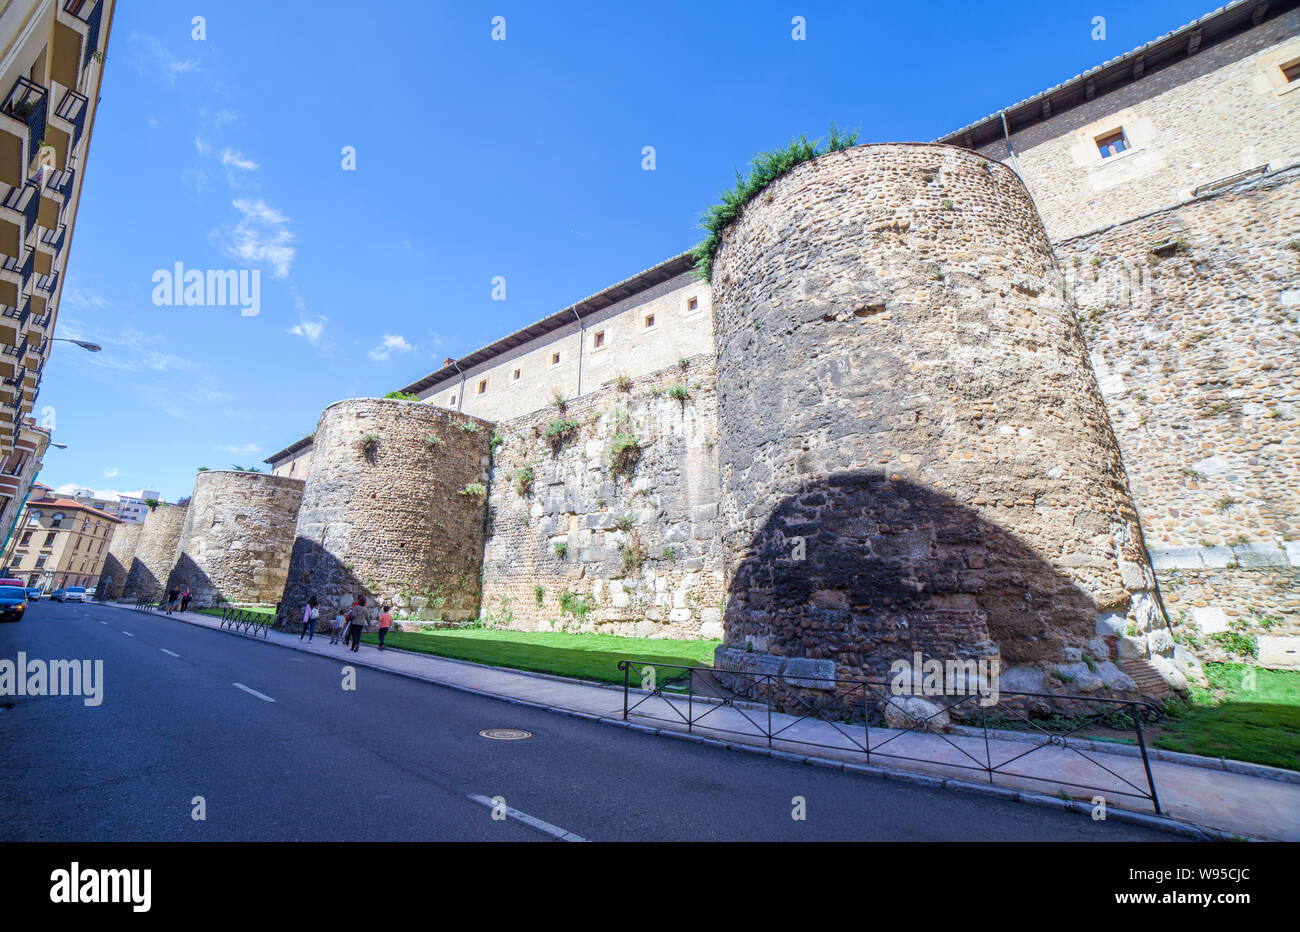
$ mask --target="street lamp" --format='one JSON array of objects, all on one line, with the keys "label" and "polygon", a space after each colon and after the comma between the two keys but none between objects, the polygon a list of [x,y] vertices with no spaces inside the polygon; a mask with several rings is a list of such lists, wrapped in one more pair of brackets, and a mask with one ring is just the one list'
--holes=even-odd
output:
[{"label": "street lamp", "polygon": [[52,336],[51,341],[61,341],[73,343],[91,352],[100,352],[103,347],[92,342],[66,338],[53,338]]}]

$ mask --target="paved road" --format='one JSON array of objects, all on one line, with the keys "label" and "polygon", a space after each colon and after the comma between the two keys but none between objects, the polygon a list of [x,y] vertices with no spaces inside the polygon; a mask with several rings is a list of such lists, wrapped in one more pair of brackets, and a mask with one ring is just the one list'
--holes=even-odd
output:
[{"label": "paved road", "polygon": [[[103,705],[89,709],[76,697],[1,697],[0,840],[553,840],[553,834],[516,818],[493,820],[492,811],[469,797],[501,797],[512,810],[590,840],[1170,840],[1164,833],[961,793],[908,786],[675,741],[519,707],[364,668],[356,668],[356,691],[342,689],[344,652],[336,662],[151,615],[100,606],[38,602],[19,624],[0,625],[0,659],[103,659]],[[478,735],[491,727],[532,731],[531,739],[499,742]],[[794,796],[806,800],[806,821],[791,819]],[[192,799],[205,798],[206,821],[192,819]]]}]

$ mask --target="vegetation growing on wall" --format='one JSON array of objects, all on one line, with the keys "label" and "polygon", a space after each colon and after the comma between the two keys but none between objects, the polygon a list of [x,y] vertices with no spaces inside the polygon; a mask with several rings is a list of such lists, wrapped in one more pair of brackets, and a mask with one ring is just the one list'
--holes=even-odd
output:
[{"label": "vegetation growing on wall", "polygon": [[410,401],[420,401],[417,395],[398,390],[387,393],[383,398],[390,399]]},{"label": "vegetation growing on wall", "polygon": [[615,476],[631,477],[641,456],[642,450],[638,438],[634,435],[625,433],[616,435],[613,439],[609,452],[610,462],[609,472]]},{"label": "vegetation growing on wall", "polygon": [[571,418],[562,418],[551,421],[546,428],[544,435],[554,452],[558,453],[563,446],[573,438],[577,431],[579,426],[576,421]]},{"label": "vegetation growing on wall", "polygon": [[722,235],[746,205],[768,185],[792,169],[825,153],[844,150],[857,144],[858,132],[841,133],[832,122],[828,144],[821,148],[821,139],[811,143],[804,135],[794,139],[786,147],[756,155],[752,161],[748,177],[736,172],[736,188],[722,191],[721,203],[710,206],[705,212],[700,225],[708,232],[706,238],[691,251],[695,261],[695,272],[700,279],[711,280],[713,260],[722,243]]},{"label": "vegetation growing on wall", "polygon": [[525,463],[515,472],[515,483],[516,489],[521,496],[526,497],[531,493],[535,479],[535,473],[531,463]]}]

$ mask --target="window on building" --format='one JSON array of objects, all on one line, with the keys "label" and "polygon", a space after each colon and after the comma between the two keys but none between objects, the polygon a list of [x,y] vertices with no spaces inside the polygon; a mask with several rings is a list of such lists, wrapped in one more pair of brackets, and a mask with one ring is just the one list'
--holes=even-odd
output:
[{"label": "window on building", "polygon": [[699,308],[699,301],[698,297],[692,296],[687,299],[687,306],[686,304],[687,313],[695,313]]},{"label": "window on building", "polygon": [[56,533],[52,531],[47,533],[43,547],[51,547],[57,537]]},{"label": "window on building", "polygon": [[1300,81],[1300,58],[1296,58],[1279,66],[1284,76],[1288,83],[1292,83]]},{"label": "window on building", "polygon": [[561,358],[561,354],[558,352],[553,352],[551,356],[551,365],[555,366],[559,365]]},{"label": "window on building", "polygon": [[38,556],[35,564],[35,568],[39,569],[44,567],[46,563],[47,559],[47,555],[42,554]]},{"label": "window on building", "polygon": [[50,527],[55,528],[60,528],[64,517],[63,513],[57,513],[52,516]]},{"label": "window on building", "polygon": [[1126,136],[1122,128],[1095,138],[1096,143],[1103,159],[1110,157],[1124,151],[1130,147]]},{"label": "window on building", "polygon": [[454,394],[450,396],[449,407],[454,407],[456,404],[457,398],[458,397]]},{"label": "window on building", "polygon": [[34,525],[39,524],[42,514],[40,511],[33,511],[29,513],[28,525]]},{"label": "window on building", "polygon": [[644,325],[645,329],[651,329],[655,327],[655,314],[651,313],[644,316]]},{"label": "window on building", "polygon": [[517,368],[512,371],[512,381],[519,381],[521,377],[521,369]]},{"label": "window on building", "polygon": [[604,330],[600,330],[595,332],[593,336],[593,348],[601,348],[605,346],[605,339],[606,335]]},{"label": "window on building", "polygon": [[482,379],[478,384],[478,394],[482,394],[486,392],[488,383],[486,379]]}]

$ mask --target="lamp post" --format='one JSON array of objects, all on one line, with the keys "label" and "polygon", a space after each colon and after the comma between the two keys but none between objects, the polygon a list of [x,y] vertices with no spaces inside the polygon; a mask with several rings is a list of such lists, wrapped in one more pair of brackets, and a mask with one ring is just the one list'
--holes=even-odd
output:
[{"label": "lamp post", "polygon": [[58,341],[69,342],[79,346],[91,352],[99,352],[103,349],[101,345],[92,342],[66,338],[57,338],[51,337],[50,341]]}]

